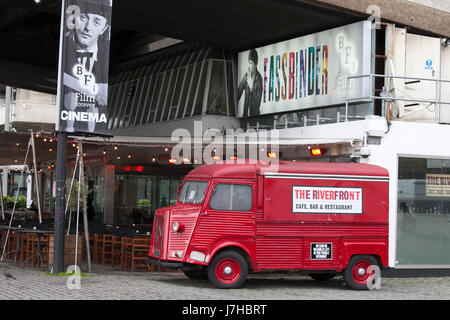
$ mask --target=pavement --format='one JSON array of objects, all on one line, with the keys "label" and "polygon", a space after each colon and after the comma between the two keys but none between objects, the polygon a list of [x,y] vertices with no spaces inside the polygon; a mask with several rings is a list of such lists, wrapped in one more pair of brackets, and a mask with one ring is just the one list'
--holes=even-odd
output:
[{"label": "pavement", "polygon": [[450,296],[450,277],[448,272],[438,273],[433,273],[429,276],[417,276],[413,273],[406,277],[395,276],[396,273],[381,277],[381,289],[369,291],[357,291],[351,290],[343,283],[342,276],[338,276],[327,282],[318,282],[305,275],[295,274],[253,274],[249,276],[243,288],[228,290],[215,289],[208,281],[194,280],[189,279],[180,272],[122,272],[107,266],[94,265],[91,273],[87,273],[80,278],[79,289],[69,289],[71,283],[73,287],[76,283],[68,276],[57,276],[32,267],[23,267],[9,263],[1,263],[0,269],[6,266],[8,271],[18,279],[6,279],[0,272],[0,300],[196,300],[200,301],[211,300],[448,300]]}]

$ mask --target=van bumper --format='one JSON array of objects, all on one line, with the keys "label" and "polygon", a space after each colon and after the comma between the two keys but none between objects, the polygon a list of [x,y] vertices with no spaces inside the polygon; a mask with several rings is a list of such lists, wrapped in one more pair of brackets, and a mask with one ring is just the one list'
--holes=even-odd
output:
[{"label": "van bumper", "polygon": [[174,262],[161,260],[153,258],[147,258],[147,261],[148,263],[163,267],[170,268],[181,268],[183,265],[183,263],[179,262]]}]

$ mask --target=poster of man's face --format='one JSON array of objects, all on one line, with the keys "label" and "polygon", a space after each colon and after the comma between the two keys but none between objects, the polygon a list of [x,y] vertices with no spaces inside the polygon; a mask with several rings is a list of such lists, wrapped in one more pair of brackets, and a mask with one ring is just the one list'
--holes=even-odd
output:
[{"label": "poster of man's face", "polygon": [[102,15],[93,13],[82,12],[79,19],[80,23],[80,27],[77,29],[75,29],[76,40],[80,47],[85,48],[91,47],[97,43],[99,37],[106,31],[108,27],[108,23],[107,18]]},{"label": "poster of man's face", "polygon": [[63,56],[64,73],[63,78],[63,97],[60,113],[60,130],[75,133],[106,133],[107,125],[107,101],[109,58],[109,46],[111,18],[112,0],[67,0],[65,14]]}]

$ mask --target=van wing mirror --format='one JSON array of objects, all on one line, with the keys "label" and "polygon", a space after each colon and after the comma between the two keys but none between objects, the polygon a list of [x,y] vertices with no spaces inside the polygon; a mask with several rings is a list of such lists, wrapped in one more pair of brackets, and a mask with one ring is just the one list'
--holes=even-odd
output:
[{"label": "van wing mirror", "polygon": [[180,193],[182,189],[183,185],[184,184],[181,184],[177,186],[177,193]]}]

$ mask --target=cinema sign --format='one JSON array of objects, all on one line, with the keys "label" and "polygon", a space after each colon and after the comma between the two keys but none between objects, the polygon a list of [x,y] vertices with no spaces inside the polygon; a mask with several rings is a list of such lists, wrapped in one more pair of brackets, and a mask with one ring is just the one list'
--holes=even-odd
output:
[{"label": "cinema sign", "polygon": [[[343,104],[346,100],[346,76],[369,74],[371,70],[371,24],[367,21],[362,21],[353,24],[246,51],[238,53],[238,116],[242,117],[306,109]],[[349,87],[349,97],[362,99],[371,95],[369,78],[363,79],[351,79]],[[251,63],[256,65],[256,70],[252,76]]]}]

